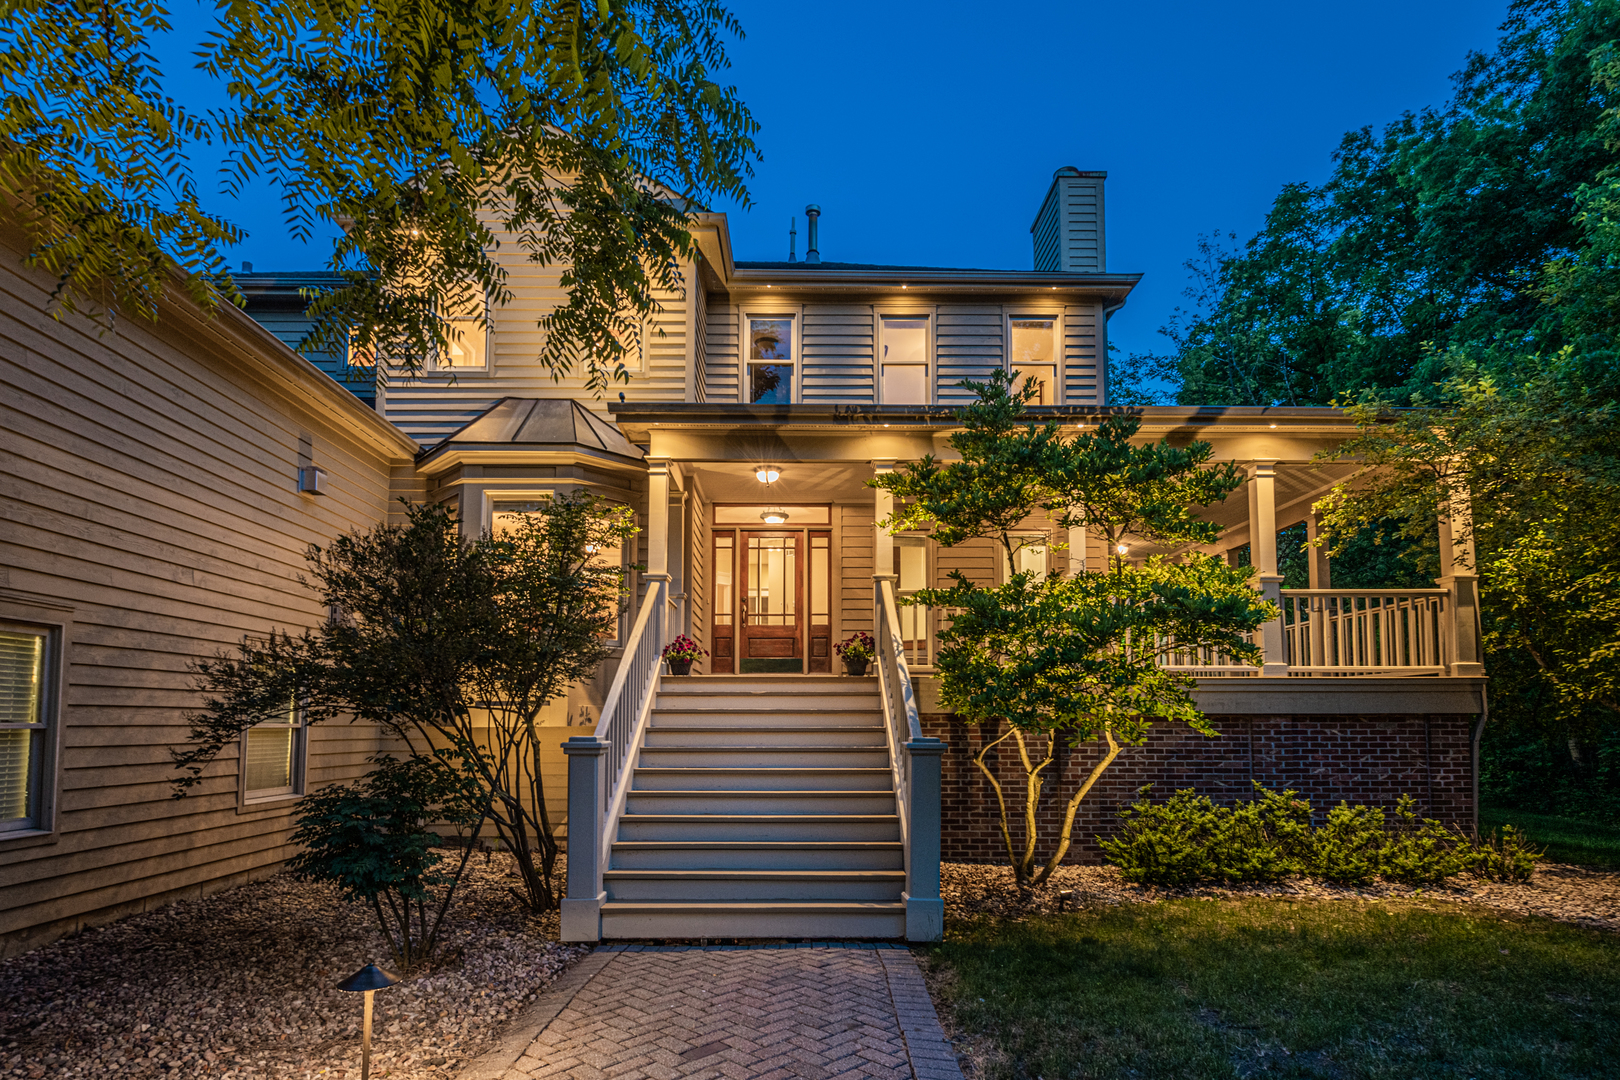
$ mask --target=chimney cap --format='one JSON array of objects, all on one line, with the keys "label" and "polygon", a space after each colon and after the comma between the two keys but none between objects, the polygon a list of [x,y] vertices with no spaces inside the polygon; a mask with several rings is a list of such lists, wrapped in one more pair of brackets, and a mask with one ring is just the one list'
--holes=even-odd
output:
[{"label": "chimney cap", "polygon": [[821,207],[817,204],[808,204],[805,209],[805,213],[808,215],[821,213]]}]

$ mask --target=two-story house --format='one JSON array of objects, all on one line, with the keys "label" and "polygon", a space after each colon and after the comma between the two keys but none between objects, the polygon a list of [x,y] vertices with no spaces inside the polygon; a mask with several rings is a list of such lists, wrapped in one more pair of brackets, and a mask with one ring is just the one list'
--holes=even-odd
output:
[{"label": "two-story house", "polygon": [[[1032,269],[1013,271],[854,264],[822,258],[813,222],[804,260],[753,262],[735,259],[724,214],[694,215],[695,255],[640,335],[629,382],[602,399],[541,367],[539,318],[562,298],[559,269],[537,267],[505,244],[515,298],[439,368],[360,381],[340,357],[310,357],[299,370],[346,389],[351,424],[384,428],[416,453],[377,460],[367,490],[453,503],[469,535],[495,530],[558,490],[584,488],[634,509],[642,527],[634,549],[609,555],[640,567],[613,660],[551,711],[566,788],[570,855],[566,937],[939,936],[938,862],[998,860],[992,796],[969,762],[985,735],[940,713],[930,674],[941,613],[899,602],[956,569],[989,580],[1012,571],[989,544],[942,549],[925,534],[892,535],[875,527],[890,507],[866,481],[901,462],[946,453],[953,409],[970,398],[960,383],[1006,369],[1037,378],[1042,396],[1032,413],[1080,429],[1108,411],[1107,328],[1140,277],[1107,270],[1103,173],[1058,169],[1031,225]],[[1432,590],[1332,590],[1328,561],[1314,555],[1308,590],[1281,590],[1277,530],[1311,520],[1311,504],[1353,467],[1312,461],[1355,430],[1335,409],[1142,408],[1142,439],[1205,440],[1248,471],[1247,490],[1212,510],[1230,554],[1247,547],[1261,589],[1280,602],[1285,616],[1260,632],[1265,664],[1246,668],[1209,655],[1178,657],[1223,736],[1213,740],[1167,727],[1121,758],[1081,811],[1073,858],[1096,858],[1095,836],[1144,782],[1242,798],[1254,780],[1326,802],[1417,797],[1425,814],[1466,823],[1474,813],[1472,753],[1484,692],[1470,560],[1440,522],[1447,571]],[[285,364],[306,326],[298,290],[320,274],[243,274],[253,317],[285,345],[259,344]],[[1070,573],[1102,565],[1096,538],[1030,519],[1026,566]],[[873,676],[843,676],[832,646],[860,630],[879,639]],[[687,679],[667,674],[658,653],[678,632],[694,636],[710,653]],[[1084,747],[1061,758],[1065,784],[1089,764]],[[298,443],[298,469],[322,467],[323,450]],[[252,867],[272,869],[278,848],[260,841]]]}]

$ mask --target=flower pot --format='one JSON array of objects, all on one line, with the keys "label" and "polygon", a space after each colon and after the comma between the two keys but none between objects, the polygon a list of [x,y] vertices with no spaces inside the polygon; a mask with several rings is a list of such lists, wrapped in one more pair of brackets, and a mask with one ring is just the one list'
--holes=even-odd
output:
[{"label": "flower pot", "polygon": [[852,659],[846,658],[843,662],[846,670],[846,674],[855,677],[864,677],[870,660],[864,658],[860,659]]},{"label": "flower pot", "polygon": [[672,658],[667,661],[670,669],[670,674],[677,676],[686,676],[690,674],[693,660],[689,658]]}]

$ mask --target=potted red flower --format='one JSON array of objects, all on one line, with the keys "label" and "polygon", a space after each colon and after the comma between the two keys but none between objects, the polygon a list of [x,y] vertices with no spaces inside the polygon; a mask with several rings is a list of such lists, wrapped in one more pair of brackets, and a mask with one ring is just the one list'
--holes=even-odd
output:
[{"label": "potted red flower", "polygon": [[668,662],[670,673],[677,676],[689,675],[693,662],[708,653],[695,640],[684,634],[674,639],[665,646],[662,652],[662,658]]},{"label": "potted red flower", "polygon": [[834,649],[843,660],[847,674],[856,677],[864,676],[868,665],[875,656],[875,642],[871,635],[864,632],[856,632],[844,641],[835,645]]}]

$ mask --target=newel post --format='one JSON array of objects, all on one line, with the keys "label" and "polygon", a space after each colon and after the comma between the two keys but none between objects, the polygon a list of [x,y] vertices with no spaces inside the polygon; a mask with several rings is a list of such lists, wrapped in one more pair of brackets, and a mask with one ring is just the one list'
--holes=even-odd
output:
[{"label": "newel post", "polygon": [[[1248,485],[1251,563],[1256,570],[1259,590],[1264,598],[1281,607],[1281,589],[1282,575],[1278,572],[1275,491],[1275,461],[1262,460],[1254,462]],[[1261,646],[1264,654],[1261,675],[1266,676],[1286,676],[1288,671],[1283,622],[1280,613],[1278,618],[1264,624],[1261,629]]]},{"label": "newel post", "polygon": [[932,942],[943,939],[943,901],[940,894],[941,826],[941,760],[945,745],[941,739],[924,737],[906,741],[909,791],[906,801],[909,844],[905,900],[907,941]]},{"label": "newel post", "polygon": [[1453,490],[1439,520],[1441,574],[1435,583],[1449,592],[1451,626],[1449,672],[1453,676],[1484,676],[1484,669],[1479,629],[1479,597],[1469,499],[1465,490]]},{"label": "newel post", "polygon": [[590,736],[573,736],[561,745],[568,761],[567,885],[565,898],[560,903],[561,939],[566,942],[595,942],[600,940],[600,910],[604,901],[601,832],[606,798],[605,771],[609,741]]}]

